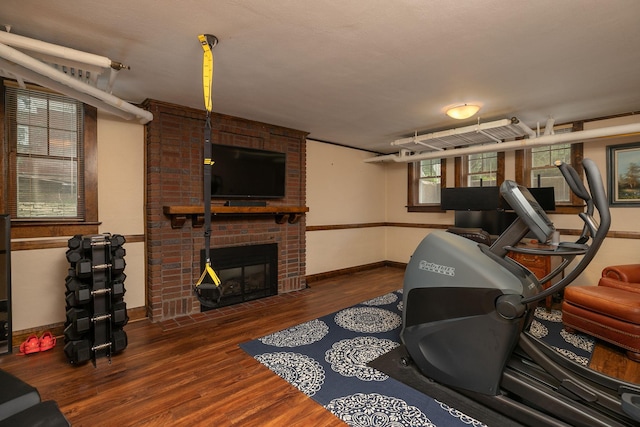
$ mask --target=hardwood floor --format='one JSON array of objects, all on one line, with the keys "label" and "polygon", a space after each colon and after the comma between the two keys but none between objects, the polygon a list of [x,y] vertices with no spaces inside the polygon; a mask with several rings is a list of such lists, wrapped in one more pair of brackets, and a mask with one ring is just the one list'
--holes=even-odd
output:
[{"label": "hardwood floor", "polygon": [[[44,400],[56,400],[64,414],[74,426],[160,426],[164,425],[249,426],[334,426],[343,424],[326,410],[260,364],[239,348],[239,344],[302,322],[313,319],[402,287],[403,269],[386,267],[314,282],[308,289],[159,324],[143,320],[129,323],[125,328],[128,335],[128,347],[121,353],[114,356],[110,365],[106,358],[98,359],[96,368],[90,363],[79,366],[70,365],[64,355],[62,338],[53,350],[26,356],[16,353],[0,357],[0,368],[15,375],[37,388]],[[598,346],[592,361],[593,367],[640,384],[640,363],[631,362],[620,352],[609,346]]]}]

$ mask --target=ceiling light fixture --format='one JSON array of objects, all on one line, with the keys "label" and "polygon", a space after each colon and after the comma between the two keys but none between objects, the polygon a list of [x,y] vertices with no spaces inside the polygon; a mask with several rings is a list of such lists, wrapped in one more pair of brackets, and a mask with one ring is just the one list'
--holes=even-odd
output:
[{"label": "ceiling light fixture", "polygon": [[480,107],[479,105],[469,104],[456,105],[458,106],[451,107],[446,110],[446,113],[449,117],[460,120],[466,119],[473,116],[479,111]]}]

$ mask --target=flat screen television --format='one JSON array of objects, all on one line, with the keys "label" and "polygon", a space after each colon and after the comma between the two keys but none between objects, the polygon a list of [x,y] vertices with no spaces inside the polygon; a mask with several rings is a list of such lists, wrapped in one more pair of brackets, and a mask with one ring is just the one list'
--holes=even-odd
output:
[{"label": "flat screen television", "polygon": [[[445,210],[464,211],[462,210],[483,211],[502,209],[510,210],[511,208],[505,200],[501,198],[499,191],[499,187],[493,186],[488,187],[461,187],[443,188],[441,191],[441,208]],[[536,188],[527,188],[545,211],[555,211],[555,198],[554,187],[538,187]]]},{"label": "flat screen television", "polygon": [[212,144],[212,159],[214,163],[211,169],[211,198],[240,199],[249,199],[284,198],[286,185],[286,153],[250,148],[217,144]]},{"label": "flat screen television", "polygon": [[495,186],[487,187],[459,187],[443,188],[441,191],[441,209],[458,211],[465,210],[471,210],[475,211],[486,210],[494,210],[499,208],[500,200],[499,187]]},{"label": "flat screen television", "polygon": [[534,188],[529,188],[527,189],[544,211],[555,211],[555,194],[554,187],[538,187]]}]

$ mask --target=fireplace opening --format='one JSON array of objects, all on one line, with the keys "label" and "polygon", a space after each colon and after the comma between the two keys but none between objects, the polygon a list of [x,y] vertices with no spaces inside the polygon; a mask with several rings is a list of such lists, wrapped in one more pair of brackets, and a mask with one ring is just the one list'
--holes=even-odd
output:
[{"label": "fireplace opening", "polygon": [[[221,307],[270,296],[278,294],[278,258],[277,243],[265,244],[227,247],[211,249],[210,254],[211,265],[220,279],[221,283],[219,289],[221,294],[218,304],[211,307],[201,306],[201,312]],[[204,269],[205,261],[205,250],[201,249],[201,269]]]}]

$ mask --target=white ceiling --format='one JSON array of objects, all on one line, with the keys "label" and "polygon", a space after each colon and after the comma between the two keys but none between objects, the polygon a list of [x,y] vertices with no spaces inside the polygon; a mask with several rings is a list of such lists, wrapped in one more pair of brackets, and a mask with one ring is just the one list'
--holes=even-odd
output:
[{"label": "white ceiling", "polygon": [[1,0],[0,25],[10,25],[12,33],[109,57],[132,67],[119,73],[112,94],[136,104],[150,98],[204,110],[201,70],[203,52],[197,36],[206,32],[220,39],[214,53],[213,111],[306,131],[310,138],[387,153],[398,151],[389,143],[404,136],[476,123],[479,117],[460,122],[444,116],[445,105],[481,102],[481,122],[515,116],[534,129],[551,116],[559,123],[640,111],[640,0],[307,0],[192,0],[170,1],[146,0],[67,0],[63,1]]}]

